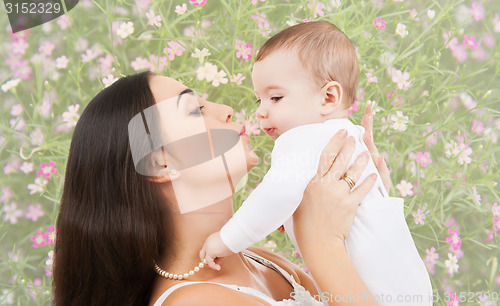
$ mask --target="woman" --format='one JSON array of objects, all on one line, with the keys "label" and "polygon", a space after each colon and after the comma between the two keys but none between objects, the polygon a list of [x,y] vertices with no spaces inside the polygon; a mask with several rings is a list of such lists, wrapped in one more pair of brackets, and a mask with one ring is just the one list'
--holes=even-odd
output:
[{"label": "woman", "polygon": [[[79,120],[72,139],[66,171],[65,184],[57,223],[58,233],[55,251],[54,279],[55,305],[152,305],[167,289],[187,281],[159,276],[165,269],[184,276],[199,263],[199,251],[206,237],[225,223],[232,216],[232,196],[225,197],[198,209],[184,207],[194,203],[180,203],[181,192],[204,194],[228,181],[229,175],[240,176],[257,163],[257,157],[247,146],[249,139],[244,134],[240,125],[232,121],[233,111],[229,106],[212,103],[196,97],[197,105],[188,98],[184,103],[180,95],[189,92],[185,86],[174,80],[147,72],[123,78],[101,92],[89,103]],[[368,180],[350,194],[346,183],[336,177],[332,180],[314,180],[304,195],[304,205],[309,205],[306,210],[299,208],[294,218],[298,243],[304,245],[303,257],[323,291],[341,293],[367,290],[349,261],[341,243],[347,234],[353,219],[355,208],[371,187],[375,180]],[[258,248],[250,248],[253,253],[235,254],[226,258],[220,271],[200,268],[189,275],[188,281],[209,281],[217,284],[203,283],[178,288],[164,301],[163,305],[240,305],[269,305],[271,299],[279,301],[291,298],[295,291],[282,269],[293,276],[293,281],[300,284],[313,295],[318,294],[311,279],[296,266],[272,252]],[[202,171],[194,175],[187,170],[175,170],[183,156],[174,150],[150,155],[149,165],[159,171],[157,176],[139,175],[128,131],[129,123],[133,117],[158,104],[159,111],[168,109],[172,123],[168,120],[162,121],[158,128],[167,134],[172,130],[189,135],[192,124],[202,118],[207,131],[219,129],[237,131],[243,153],[243,160],[235,160],[239,155],[227,159],[227,176]],[[318,171],[318,177],[332,178],[335,173],[344,172],[354,144],[338,136],[333,139]],[[369,158],[366,154],[359,163],[355,163],[347,172],[356,180]],[[317,216],[334,213],[342,218],[332,227],[331,222]],[[338,243],[326,243],[331,234],[339,237]],[[323,258],[331,258],[333,253],[338,260],[334,262],[323,262]],[[196,189],[189,190],[191,180],[197,180]],[[325,270],[339,272],[333,276],[324,274]],[[317,223],[317,228],[306,225],[312,220]],[[175,103],[159,104],[175,97]],[[233,284],[239,288],[224,287],[219,284]],[[342,158],[332,161],[339,151]]]}]

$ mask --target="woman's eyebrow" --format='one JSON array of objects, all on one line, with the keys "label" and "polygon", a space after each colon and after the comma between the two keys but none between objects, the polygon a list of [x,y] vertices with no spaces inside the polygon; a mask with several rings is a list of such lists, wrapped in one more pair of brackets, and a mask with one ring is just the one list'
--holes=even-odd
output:
[{"label": "woman's eyebrow", "polygon": [[188,88],[184,89],[178,96],[177,104],[177,108],[178,108],[180,100],[183,94],[189,94],[194,95],[194,91],[192,89]]}]

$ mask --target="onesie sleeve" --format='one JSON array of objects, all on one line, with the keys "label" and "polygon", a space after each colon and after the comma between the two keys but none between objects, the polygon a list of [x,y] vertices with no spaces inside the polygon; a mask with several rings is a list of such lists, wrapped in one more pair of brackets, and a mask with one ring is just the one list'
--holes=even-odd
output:
[{"label": "onesie sleeve", "polygon": [[281,135],[277,140],[273,149],[271,167],[261,182],[243,203],[239,209],[234,215],[221,229],[221,238],[228,248],[235,253],[242,251],[256,242],[260,241],[280,226],[291,216],[301,202],[305,188],[316,173],[318,167],[320,155],[325,144],[317,137],[311,137],[312,127],[303,126],[292,129]]}]

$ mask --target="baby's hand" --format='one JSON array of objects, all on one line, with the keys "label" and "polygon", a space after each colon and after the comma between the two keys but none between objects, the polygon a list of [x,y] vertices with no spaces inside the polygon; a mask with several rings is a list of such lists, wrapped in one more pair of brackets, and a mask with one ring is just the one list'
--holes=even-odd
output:
[{"label": "baby's hand", "polygon": [[200,252],[200,260],[206,259],[208,266],[213,269],[219,271],[221,268],[219,264],[223,262],[223,258],[230,255],[234,253],[226,246],[222,240],[219,232],[216,232],[208,236]]}]

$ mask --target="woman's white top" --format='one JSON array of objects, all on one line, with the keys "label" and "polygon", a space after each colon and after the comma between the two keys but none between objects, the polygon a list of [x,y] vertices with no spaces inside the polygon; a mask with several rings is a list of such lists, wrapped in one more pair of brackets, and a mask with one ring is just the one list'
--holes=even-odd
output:
[{"label": "woman's white top", "polygon": [[325,304],[315,299],[302,285],[298,284],[292,276],[278,265],[248,250],[242,251],[243,255],[258,262],[263,265],[274,270],[287,280],[294,289],[294,291],[289,295],[293,298],[280,301],[277,301],[265,294],[253,288],[213,282],[203,281],[190,281],[177,284],[171,287],[164,292],[155,303],[154,306],[161,306],[170,294],[177,289],[189,285],[203,283],[217,284],[231,289],[258,297],[272,305],[285,306],[324,306]]}]

